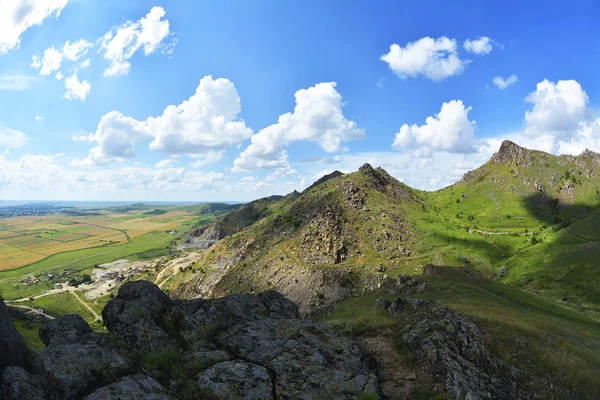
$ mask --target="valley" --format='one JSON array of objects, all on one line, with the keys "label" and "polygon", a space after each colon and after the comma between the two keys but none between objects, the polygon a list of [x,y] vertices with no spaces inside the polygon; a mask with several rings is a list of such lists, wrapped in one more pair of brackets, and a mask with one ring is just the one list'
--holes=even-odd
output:
[{"label": "valley", "polygon": [[[98,215],[76,216],[59,215],[1,219],[0,242],[41,259],[9,267],[17,260],[12,252],[0,252],[6,263],[0,274],[0,292],[9,306],[17,306],[38,324],[65,314],[78,313],[98,332],[106,332],[101,319],[103,309],[126,281],[149,280],[174,299],[213,298],[242,292],[257,293],[275,289],[296,303],[301,313],[330,323],[369,346],[377,337],[394,347],[398,329],[396,320],[372,310],[376,299],[382,296],[394,301],[393,283],[398,275],[414,276],[423,289],[407,293],[413,298],[434,300],[473,319],[482,329],[488,348],[495,357],[534,376],[532,385],[543,386],[547,379],[560,386],[560,397],[568,398],[574,393],[592,398],[600,389],[594,381],[600,365],[600,273],[600,235],[600,155],[589,151],[579,156],[553,156],[505,142],[492,159],[454,185],[436,192],[424,192],[408,187],[381,169],[365,164],[357,172],[328,174],[304,191],[265,198],[242,205],[210,204],[160,209],[136,206],[97,211]],[[31,331],[40,327],[17,325],[31,347],[38,349],[43,346]],[[401,390],[417,392],[431,382],[419,380]],[[441,268],[435,276],[421,276],[426,266]],[[410,367],[405,372],[409,377],[420,372]]]}]

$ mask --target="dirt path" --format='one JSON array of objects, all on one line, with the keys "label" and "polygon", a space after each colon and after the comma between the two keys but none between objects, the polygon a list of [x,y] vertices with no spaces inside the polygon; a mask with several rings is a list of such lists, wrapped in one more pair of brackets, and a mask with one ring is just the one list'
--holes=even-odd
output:
[{"label": "dirt path", "polygon": [[74,290],[68,290],[92,315],[94,315],[94,322],[102,319],[88,304],[81,300],[81,298],[76,294]]},{"label": "dirt path", "polygon": [[44,317],[50,320],[54,320],[55,318],[36,309],[31,307],[18,305],[8,305],[11,307],[28,310],[27,311],[26,313],[30,313],[43,316]]}]

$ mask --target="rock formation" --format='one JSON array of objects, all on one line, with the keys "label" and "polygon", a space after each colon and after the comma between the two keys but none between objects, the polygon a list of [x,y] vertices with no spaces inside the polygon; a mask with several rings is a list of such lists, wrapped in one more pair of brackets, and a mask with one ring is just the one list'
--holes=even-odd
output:
[{"label": "rock formation", "polygon": [[31,363],[25,362],[30,353],[12,326],[12,322],[1,314],[0,329],[11,334],[0,338],[16,344],[10,358],[2,358],[5,367],[0,384],[0,399],[124,399],[135,398],[156,400],[197,398],[218,399],[334,399],[378,398],[378,381],[373,367],[363,355],[356,343],[341,335],[325,323],[299,319],[297,306],[277,292],[269,291],[258,295],[239,294],[208,300],[173,301],[152,283],[145,281],[124,283],[116,297],[106,305],[102,316],[110,335],[96,334],[83,319],[76,315],[63,316],[46,324],[40,331],[40,337],[47,346],[39,355],[40,369],[31,368]]}]

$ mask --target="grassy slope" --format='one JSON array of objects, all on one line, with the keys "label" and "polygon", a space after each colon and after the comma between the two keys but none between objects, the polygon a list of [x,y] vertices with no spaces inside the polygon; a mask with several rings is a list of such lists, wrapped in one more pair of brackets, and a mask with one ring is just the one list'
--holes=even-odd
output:
[{"label": "grassy slope", "polygon": [[13,322],[17,330],[23,337],[28,347],[36,352],[43,350],[45,346],[39,337],[39,330],[41,326],[41,323],[35,322],[31,322],[27,323],[24,321],[16,319],[13,319]]},{"label": "grassy slope", "polygon": [[[469,316],[482,327],[492,354],[519,368],[539,374],[559,378],[567,387],[576,388],[584,394],[600,393],[600,382],[596,379],[600,371],[600,323],[584,314],[577,312],[535,295],[480,276],[466,273],[459,269],[447,268],[442,274],[426,278],[431,288],[426,294],[414,296],[438,301]],[[384,313],[373,309],[374,302],[379,295],[351,299],[338,305],[332,314],[322,315],[322,319],[352,334],[359,334],[383,328],[395,326],[395,321]]]}]

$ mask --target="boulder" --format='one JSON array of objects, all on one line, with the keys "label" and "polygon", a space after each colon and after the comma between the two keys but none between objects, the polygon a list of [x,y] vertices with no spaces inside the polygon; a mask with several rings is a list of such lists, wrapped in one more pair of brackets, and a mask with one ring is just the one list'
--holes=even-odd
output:
[{"label": "boulder", "polygon": [[176,398],[171,396],[167,390],[155,380],[145,375],[138,374],[124,377],[109,385],[100,388],[84,398],[86,400],[128,399],[151,400],[173,400]]},{"label": "boulder", "polygon": [[44,388],[45,382],[41,376],[33,374],[21,367],[16,366],[6,367],[0,381],[0,398],[8,400],[20,400],[24,399],[33,400],[44,400],[48,398]]},{"label": "boulder", "polygon": [[238,360],[233,361],[228,361],[217,364],[202,372],[198,378],[197,384],[201,391],[221,399],[262,400],[273,399],[273,389],[272,378],[267,369],[262,366]]},{"label": "boulder", "polygon": [[166,347],[172,347],[176,345],[175,340],[163,329],[164,323],[164,316],[167,310],[172,304],[171,299],[154,284],[147,281],[134,281],[125,283],[120,289],[117,296],[107,303],[102,313],[104,323],[108,330],[116,335],[137,350],[149,352]]},{"label": "boulder", "polygon": [[377,379],[372,369],[370,369],[361,351],[354,342],[334,331],[329,325],[317,321],[290,319],[270,319],[253,321],[238,325],[222,333],[217,339],[218,343],[234,356],[267,367],[269,371],[273,371],[275,392],[278,398],[328,398],[334,394],[340,398],[359,398],[364,395],[377,392]]},{"label": "boulder", "polygon": [[391,304],[391,303],[387,298],[382,296],[383,297],[378,298],[375,303],[375,309],[380,310],[387,310]]},{"label": "boulder", "polygon": [[123,376],[135,373],[137,369],[136,364],[124,355],[125,351],[108,341],[105,337],[93,332],[82,318],[77,315],[68,315],[59,318],[49,323],[41,330],[43,339],[47,346],[39,356],[48,384],[57,395],[62,398],[76,398],[90,390],[110,383]]}]

